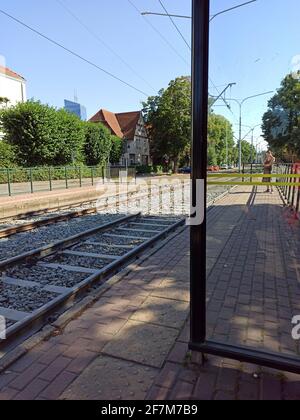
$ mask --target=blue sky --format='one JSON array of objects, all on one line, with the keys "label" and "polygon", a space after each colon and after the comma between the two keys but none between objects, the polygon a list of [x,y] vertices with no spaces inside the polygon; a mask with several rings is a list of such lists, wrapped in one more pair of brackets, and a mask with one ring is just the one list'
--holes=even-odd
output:
[{"label": "blue sky", "polygon": [[[148,94],[153,95],[173,78],[190,73],[190,52],[167,18],[149,17],[149,21],[160,31],[171,46],[166,43],[126,0],[25,0],[2,0],[1,8],[32,26]],[[278,88],[285,74],[291,71],[291,63],[294,56],[300,54],[299,35],[300,8],[299,0],[259,0],[254,4],[216,18],[211,25],[211,45],[210,72],[212,83],[220,90],[229,82],[237,83],[230,94],[237,99]],[[59,107],[63,106],[63,99],[73,99],[75,88],[81,103],[85,104],[90,117],[101,107],[117,112],[134,110],[140,108],[143,95],[123,85],[45,41],[0,14],[0,52],[9,67],[23,75],[28,80],[28,96]],[[250,101],[244,106],[243,121],[245,125],[253,126],[260,123],[269,96]],[[170,13],[191,14],[191,0],[163,0]],[[68,7],[102,40],[129,65],[131,69],[82,27],[61,5],[59,1]],[[157,0],[131,0],[139,10],[163,11]],[[238,4],[241,0],[212,0],[212,13]],[[222,106],[214,108],[216,112],[224,114],[233,124],[237,124],[238,110],[233,104],[232,113]],[[186,20],[176,20],[186,39],[190,42],[190,22]],[[210,92],[217,95],[217,91],[211,84]],[[256,129],[256,136],[260,135],[260,129]]]}]

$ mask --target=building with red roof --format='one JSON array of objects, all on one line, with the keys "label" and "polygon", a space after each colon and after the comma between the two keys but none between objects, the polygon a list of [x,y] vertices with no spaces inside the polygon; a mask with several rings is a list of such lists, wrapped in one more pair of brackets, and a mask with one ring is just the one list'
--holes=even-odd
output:
[{"label": "building with red roof", "polygon": [[102,123],[110,130],[112,134],[124,140],[123,154],[121,164],[136,165],[149,165],[151,161],[150,154],[150,144],[143,116],[141,111],[128,112],[122,113],[113,113],[107,110],[101,109],[90,120],[90,122],[98,123]]},{"label": "building with red roof", "polygon": [[27,100],[26,95],[26,82],[25,78],[8,68],[0,65],[0,98],[2,98],[2,103],[0,106],[10,106],[15,105],[20,102],[24,102]]}]

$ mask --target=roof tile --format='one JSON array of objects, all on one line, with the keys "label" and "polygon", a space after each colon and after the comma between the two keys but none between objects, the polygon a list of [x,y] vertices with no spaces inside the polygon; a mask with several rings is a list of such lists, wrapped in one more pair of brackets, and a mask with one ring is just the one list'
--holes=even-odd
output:
[{"label": "roof tile", "polygon": [[23,77],[9,69],[10,68],[4,67],[0,65],[0,73],[8,76],[18,80],[25,81],[25,79]]}]

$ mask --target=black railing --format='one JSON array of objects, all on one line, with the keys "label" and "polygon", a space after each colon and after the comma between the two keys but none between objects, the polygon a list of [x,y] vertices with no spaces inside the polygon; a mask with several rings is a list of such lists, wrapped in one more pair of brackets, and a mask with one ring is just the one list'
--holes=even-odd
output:
[{"label": "black railing", "polygon": [[135,168],[112,167],[112,166],[103,167],[71,166],[69,167],[48,167],[26,168],[0,168],[0,196],[8,195],[9,196],[21,194],[41,192],[63,189],[79,188],[91,186],[101,183],[117,182],[124,183],[136,180],[136,172]]},{"label": "black railing", "polygon": [[[295,185],[294,186],[290,185],[279,187],[279,188],[283,196],[287,203],[295,212],[296,217],[300,218],[300,187]],[[292,182],[296,184],[300,182],[300,163],[296,163],[294,164],[282,164],[278,165],[277,169],[279,174],[286,175],[286,178],[280,180],[288,184]],[[294,177],[290,178],[294,175]]]}]

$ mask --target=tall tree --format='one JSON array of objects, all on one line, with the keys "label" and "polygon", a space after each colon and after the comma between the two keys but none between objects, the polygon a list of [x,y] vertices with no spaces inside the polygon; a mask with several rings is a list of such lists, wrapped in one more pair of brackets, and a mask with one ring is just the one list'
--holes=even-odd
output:
[{"label": "tall tree", "polygon": [[86,123],[86,136],[84,148],[86,163],[91,166],[103,165],[107,164],[110,157],[111,150],[112,144],[112,137],[109,130],[105,126],[101,124],[90,123]]},{"label": "tall tree", "polygon": [[242,163],[245,164],[250,164],[251,162],[254,163],[256,156],[256,151],[255,147],[251,145],[248,141],[244,140],[242,142]]},{"label": "tall tree", "polygon": [[186,153],[186,149],[190,145],[191,139],[191,82],[189,77],[179,77],[169,83],[168,88],[159,92],[158,96],[150,97],[144,105],[144,115],[150,135],[152,154],[154,162],[159,164],[163,164],[167,155],[173,164],[173,169],[176,174],[180,158]]},{"label": "tall tree", "polygon": [[208,161],[209,165],[219,165],[225,163],[227,164],[227,154],[228,156],[228,162],[231,163],[234,161],[234,150],[235,146],[232,127],[231,123],[224,117],[220,115],[212,114],[209,115],[208,124]]},{"label": "tall tree", "polygon": [[111,136],[111,142],[112,142],[111,146],[110,159],[110,163],[114,164],[118,164],[119,163],[122,156],[123,150],[123,140],[120,138],[116,136]]},{"label": "tall tree", "polygon": [[270,100],[268,105],[269,109],[263,116],[263,127],[264,137],[274,151],[280,156],[289,160],[292,159],[300,158],[300,71],[296,74],[290,74],[283,79],[280,87],[274,97]]}]

